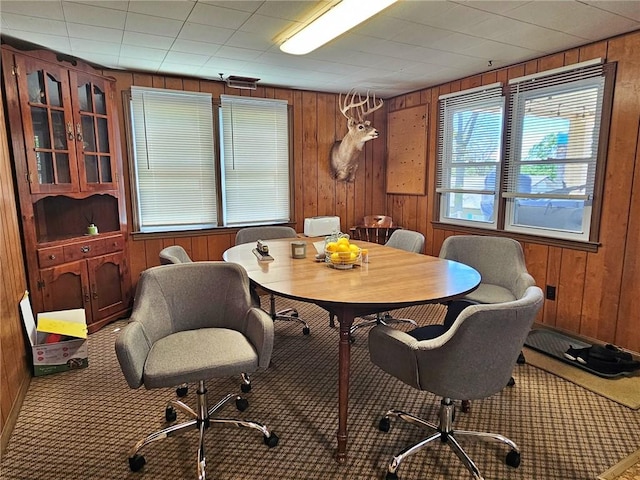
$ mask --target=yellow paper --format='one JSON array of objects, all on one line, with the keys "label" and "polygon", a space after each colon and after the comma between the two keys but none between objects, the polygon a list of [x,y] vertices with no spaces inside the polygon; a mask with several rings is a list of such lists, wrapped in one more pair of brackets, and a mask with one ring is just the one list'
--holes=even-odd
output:
[{"label": "yellow paper", "polygon": [[[54,315],[48,315],[45,313],[38,315],[38,325],[37,330],[41,332],[52,333],[57,333],[63,335],[71,336],[79,338],[87,338],[87,328],[83,317],[81,321],[77,318],[72,318],[76,315],[71,315],[69,320],[59,318],[55,318],[55,314],[63,312],[52,312]],[[83,315],[83,310],[79,310]],[[70,312],[76,312],[72,311],[67,311]]]}]

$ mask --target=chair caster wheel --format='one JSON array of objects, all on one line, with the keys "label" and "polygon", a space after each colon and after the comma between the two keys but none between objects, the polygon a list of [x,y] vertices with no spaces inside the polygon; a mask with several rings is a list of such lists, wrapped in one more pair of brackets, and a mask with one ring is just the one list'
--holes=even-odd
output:
[{"label": "chair caster wheel", "polygon": [[137,472],[142,469],[146,462],[145,458],[141,455],[136,454],[128,459],[129,463],[130,470],[134,472]]},{"label": "chair caster wheel", "polygon": [[512,377],[510,377],[509,382],[508,380],[507,386],[511,387],[515,386],[515,382],[516,383],[514,378]]},{"label": "chair caster wheel", "polygon": [[467,413],[470,411],[471,407],[471,401],[469,400],[462,400],[460,410],[465,413]]},{"label": "chair caster wheel", "polygon": [[521,351],[517,359],[517,364],[525,364],[526,362],[526,360],[523,353]]},{"label": "chair caster wheel", "polygon": [[308,327],[303,327],[302,331],[303,335],[309,335],[310,333],[310,328]]},{"label": "chair caster wheel", "polygon": [[249,404],[247,400],[243,398],[239,397],[236,400],[236,408],[240,411],[244,411],[248,408]]},{"label": "chair caster wheel", "polygon": [[520,453],[514,450],[512,450],[507,454],[505,462],[508,466],[510,466],[517,469],[520,464],[521,460],[521,456]]},{"label": "chair caster wheel", "polygon": [[242,383],[240,387],[242,392],[245,393],[246,393],[250,392],[252,388],[251,384],[246,384]]},{"label": "chair caster wheel", "polygon": [[183,386],[176,388],[176,395],[181,398],[187,396],[188,392],[188,386],[184,385],[186,386]]},{"label": "chair caster wheel", "polygon": [[398,477],[397,473],[395,473],[387,472],[386,477],[385,475],[385,480],[397,480],[398,478]]},{"label": "chair caster wheel", "polygon": [[271,432],[271,434],[269,437],[265,436],[263,438],[264,443],[270,448],[276,447],[277,446],[279,441],[279,437],[274,433],[276,432]]},{"label": "chair caster wheel", "polygon": [[388,432],[390,429],[390,421],[388,417],[382,417],[380,421],[378,427],[380,431],[384,432]]},{"label": "chair caster wheel", "polygon": [[350,334],[349,337],[349,341],[351,344],[355,343],[355,338],[354,336]]},{"label": "chair caster wheel", "polygon": [[173,407],[169,406],[165,408],[165,420],[168,422],[174,422],[177,418],[177,413],[176,411]]}]

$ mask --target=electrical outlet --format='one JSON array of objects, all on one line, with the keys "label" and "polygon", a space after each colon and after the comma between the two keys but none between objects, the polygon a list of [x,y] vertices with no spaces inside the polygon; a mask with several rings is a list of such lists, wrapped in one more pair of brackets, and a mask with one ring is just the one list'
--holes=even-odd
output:
[{"label": "electrical outlet", "polygon": [[551,300],[555,300],[556,298],[556,288],[555,286],[547,285],[546,288],[546,299]]}]

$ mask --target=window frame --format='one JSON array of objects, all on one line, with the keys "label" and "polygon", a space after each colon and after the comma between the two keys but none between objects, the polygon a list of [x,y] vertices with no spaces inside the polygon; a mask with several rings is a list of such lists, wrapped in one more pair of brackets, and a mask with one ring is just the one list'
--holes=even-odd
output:
[{"label": "window frame", "polygon": [[[595,166],[596,170],[593,183],[589,235],[579,239],[576,238],[544,235],[542,229],[516,229],[505,227],[508,211],[508,199],[504,195],[507,184],[507,168],[509,157],[507,137],[511,103],[508,86],[503,87],[506,100],[506,109],[504,119],[501,162],[500,167],[502,173],[496,186],[498,192],[497,225],[495,229],[490,228],[475,221],[454,221],[446,220],[441,216],[443,196],[436,188],[433,215],[433,226],[450,230],[454,225],[456,230],[467,233],[485,234],[489,231],[496,235],[513,237],[521,241],[566,247],[595,252],[599,245],[599,236],[607,157],[617,62],[604,62],[601,58],[542,72],[527,77],[537,76],[542,77],[554,75],[566,71],[578,70],[596,64],[601,64],[604,83],[602,94],[600,128],[597,136],[598,144]],[[442,119],[438,114],[438,141],[441,137]],[[435,174],[440,175],[439,165]],[[455,93],[464,95],[464,91]],[[512,79],[511,83],[520,79]],[[442,146],[438,145],[438,153]]]}]

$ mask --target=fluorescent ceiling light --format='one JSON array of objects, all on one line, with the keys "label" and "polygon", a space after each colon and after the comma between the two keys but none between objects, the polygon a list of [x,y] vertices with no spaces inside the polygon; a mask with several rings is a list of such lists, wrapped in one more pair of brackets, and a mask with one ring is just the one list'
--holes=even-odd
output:
[{"label": "fluorescent ceiling light", "polygon": [[307,54],[373,16],[397,1],[398,0],[342,0],[341,2],[316,19],[294,35],[286,40],[280,47],[283,52],[298,55]]}]

